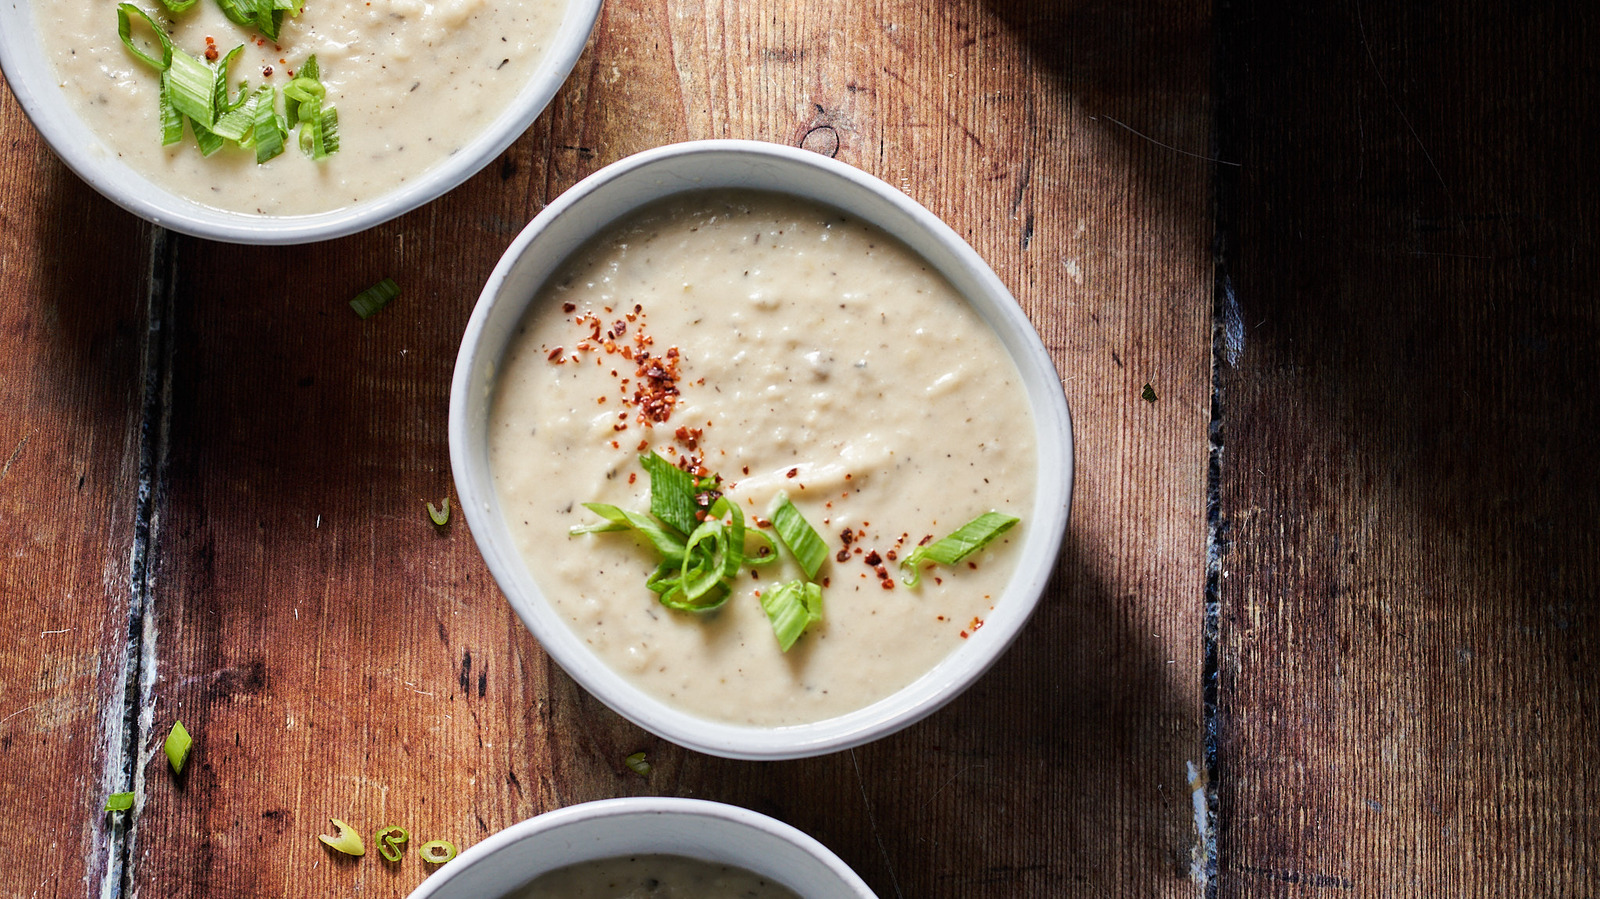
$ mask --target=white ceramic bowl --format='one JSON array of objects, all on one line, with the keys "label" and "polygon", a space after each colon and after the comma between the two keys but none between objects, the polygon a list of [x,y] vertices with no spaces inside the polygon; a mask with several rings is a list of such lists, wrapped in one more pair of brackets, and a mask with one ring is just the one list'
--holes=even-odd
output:
[{"label": "white ceramic bowl", "polygon": [[693,799],[644,797],[595,801],[549,812],[512,826],[471,847],[440,868],[412,893],[409,899],[498,899],[547,871],[586,861],[636,854],[669,854],[736,866],[772,878],[809,899],[874,899],[874,894],[854,872],[821,843],[790,825],[739,807]]},{"label": "white ceramic bowl", "polygon": [[[490,570],[523,622],[564,670],[614,710],[657,735],[698,751],[731,758],[772,759],[812,756],[859,745],[920,720],[960,693],[990,667],[1023,628],[1046,586],[1065,534],[1072,484],[1072,427],[1058,376],[1038,336],[1009,292],[973,249],[930,212],[884,182],[850,166],[805,150],[750,141],[704,141],[665,146],[624,159],[588,177],[543,210],[514,241],[489,279],[468,324],[453,378],[449,430],[452,463],[461,505]],[[597,659],[546,601],[518,551],[502,517],[488,462],[487,422],[498,363],[531,298],[564,259],[610,223],[645,204],[674,193],[723,187],[755,188],[798,195],[844,210],[893,234],[936,267],[992,327],[1017,365],[1034,414],[1038,453],[1033,516],[1026,529],[1018,570],[981,628],[930,671],[901,690],[863,709],[815,723],[778,727],[742,726],[695,717],[647,694]]]},{"label": "white ceramic bowl", "polygon": [[395,190],[346,208],[308,215],[278,216],[230,212],[206,206],[161,188],[125,164],[76,114],[59,87],[52,62],[34,27],[31,9],[49,10],[37,0],[6,0],[0,3],[0,68],[22,108],[56,154],[85,182],[117,205],[157,225],[199,237],[244,244],[303,244],[352,234],[394,218],[444,194],[487,165],[523,133],[551,101],[580,56],[597,16],[602,0],[572,0],[566,15],[546,54],[520,92],[491,124],[462,148]]}]

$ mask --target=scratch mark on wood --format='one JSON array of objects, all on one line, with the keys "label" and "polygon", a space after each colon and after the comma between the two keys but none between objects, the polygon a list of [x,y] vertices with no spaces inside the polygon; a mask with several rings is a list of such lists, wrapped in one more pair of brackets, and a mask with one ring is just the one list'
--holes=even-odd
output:
[{"label": "scratch mark on wood", "polygon": [[1090,120],[1104,119],[1155,145],[1174,152],[1197,159],[1218,164],[1238,167],[1242,167],[1242,163],[1230,161],[1182,149],[1158,140],[1110,116],[1104,115],[1097,116],[1091,115]]},{"label": "scratch mark on wood", "polygon": [[0,470],[0,479],[2,479],[7,475],[22,452],[31,435],[25,435],[17,445],[5,464]]},{"label": "scratch mark on wood", "polygon": [[1387,98],[1416,142],[1424,157],[1440,183],[1447,196],[1453,198],[1450,189],[1443,176],[1416,130],[1391,91],[1375,59],[1365,31],[1361,5],[1358,0],[1355,5],[1356,18],[1362,46],[1375,75]]},{"label": "scratch mark on wood", "polygon": [[884,845],[874,813],[872,803],[868,794],[855,750],[851,748],[850,757],[856,776],[858,785],[868,817],[868,822],[875,842],[882,858],[896,897],[905,898],[901,889],[890,858]]}]

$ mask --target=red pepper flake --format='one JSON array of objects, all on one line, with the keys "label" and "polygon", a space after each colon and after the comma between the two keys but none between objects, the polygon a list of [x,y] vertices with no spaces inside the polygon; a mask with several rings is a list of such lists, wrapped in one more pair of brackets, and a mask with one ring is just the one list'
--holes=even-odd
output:
[{"label": "red pepper flake", "polygon": [[895,586],[894,579],[885,576],[880,582],[882,589],[887,590],[893,590]]},{"label": "red pepper flake", "polygon": [[830,577],[824,577],[821,582],[822,586],[826,588],[830,585]]},{"label": "red pepper flake", "polygon": [[930,534],[926,536],[919,541],[917,545],[920,546],[925,545],[933,539],[933,535]]},{"label": "red pepper flake", "polygon": [[848,547],[844,548],[841,548],[835,556],[835,561],[842,563],[849,561],[850,553]]},{"label": "red pepper flake", "polygon": [[264,77],[268,77],[272,76],[273,72],[273,68],[271,65],[267,65],[262,68],[262,73]]},{"label": "red pepper flake", "polygon": [[636,449],[640,452],[644,452],[649,446],[649,441],[646,439],[641,439]]},{"label": "red pepper flake", "polygon": [[840,533],[840,538],[844,545],[848,546],[854,542],[856,536],[853,530],[847,527]]},{"label": "red pepper flake", "polygon": [[876,564],[874,567],[874,573],[881,579],[888,580],[889,576],[885,567],[881,564]]},{"label": "red pepper flake", "polygon": [[570,314],[576,310],[576,305],[572,303],[568,302],[562,305],[563,312]]},{"label": "red pepper flake", "polygon": [[959,636],[963,639],[968,639],[969,635],[967,631],[964,630],[959,632]]},{"label": "red pepper flake", "polygon": [[885,553],[885,557],[887,560],[892,562],[897,560],[898,556],[895,550],[891,548]]},{"label": "red pepper flake", "polygon": [[984,620],[975,616],[970,622],[968,627],[970,631],[975,632],[984,626]]},{"label": "red pepper flake", "polygon": [[563,362],[562,356],[564,352],[564,348],[558,345],[547,354],[547,360],[552,362],[559,363]]},{"label": "red pepper flake", "polygon": [[796,477],[798,473],[798,468],[792,468],[786,472],[786,478],[792,479]]},{"label": "red pepper flake", "polygon": [[976,570],[978,566],[975,562],[968,561],[968,565],[969,569]]},{"label": "red pepper flake", "polygon": [[882,558],[875,549],[864,557],[863,561],[870,566],[881,566]]}]

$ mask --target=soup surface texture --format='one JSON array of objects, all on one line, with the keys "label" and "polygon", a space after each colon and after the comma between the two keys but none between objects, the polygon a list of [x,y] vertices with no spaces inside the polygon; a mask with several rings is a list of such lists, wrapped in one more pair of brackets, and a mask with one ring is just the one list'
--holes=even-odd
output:
[{"label": "soup surface texture", "polygon": [[[187,130],[182,142],[163,147],[158,112],[159,74],[131,54],[118,38],[117,0],[88,0],[64,5],[34,4],[34,19],[42,42],[50,48],[63,93],[110,153],[170,191],[211,207],[246,213],[307,214],[342,208],[381,195],[416,177],[484,131],[526,83],[558,29],[567,5],[563,0],[308,0],[300,15],[285,18],[276,43],[226,19],[215,0],[199,0],[185,12],[173,14],[152,0],[138,4],[159,22],[170,23],[174,47],[202,59],[210,37],[221,55],[242,44],[245,50],[229,69],[231,90],[244,78],[252,86],[284,86],[309,56],[316,55],[327,100],[338,112],[340,151],[319,162],[300,152],[292,134],[284,153],[258,166],[253,152],[230,145],[204,158]],[[133,36],[148,39],[140,23]]]},{"label": "soup surface texture", "polygon": [[543,874],[505,899],[799,899],[798,894],[766,877],[744,869],[675,855],[642,855],[605,859],[574,864]]},{"label": "soup surface texture", "polygon": [[[501,510],[540,589],[578,636],[605,662],[654,696],[703,718],[769,727],[822,720],[867,706],[917,679],[981,628],[1013,572],[1032,503],[1036,466],[1032,416],[1014,364],[987,323],[927,262],[879,229],[812,202],[759,192],[697,191],[677,195],[629,216],[575,254],[535,297],[502,362],[490,416],[489,454]],[[803,575],[785,551],[777,564],[741,572],[728,602],[713,613],[665,608],[645,585],[660,557],[629,533],[568,534],[571,527],[599,521],[582,503],[600,502],[643,513],[649,509],[651,484],[638,459],[646,451],[714,471],[753,527],[763,525],[779,492],[786,493],[827,544],[827,559],[814,580],[822,585],[823,618],[783,652],[760,604],[760,592]],[[939,538],[990,509],[1020,517],[1023,522],[959,565],[926,571],[915,590],[903,583],[897,562],[926,538]]]}]

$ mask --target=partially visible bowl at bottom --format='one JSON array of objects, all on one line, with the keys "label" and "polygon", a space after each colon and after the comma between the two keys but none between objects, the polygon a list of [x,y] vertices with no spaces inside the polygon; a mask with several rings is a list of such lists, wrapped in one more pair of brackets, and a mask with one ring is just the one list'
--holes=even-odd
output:
[{"label": "partially visible bowl at bottom", "polygon": [[742,868],[775,880],[808,899],[877,899],[865,882],[820,842],[788,824],[746,809],[711,801],[677,798],[641,797],[594,801],[548,812],[514,825],[465,850],[418,887],[408,899],[501,899],[541,875],[574,864],[608,858],[646,854],[674,855]]}]

